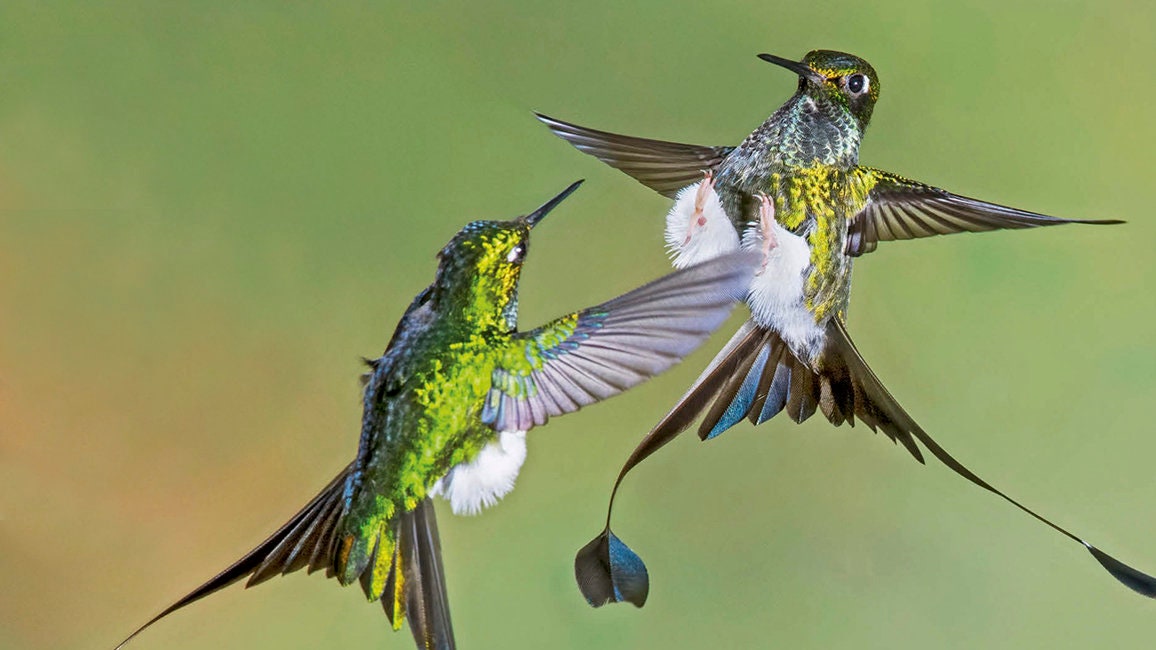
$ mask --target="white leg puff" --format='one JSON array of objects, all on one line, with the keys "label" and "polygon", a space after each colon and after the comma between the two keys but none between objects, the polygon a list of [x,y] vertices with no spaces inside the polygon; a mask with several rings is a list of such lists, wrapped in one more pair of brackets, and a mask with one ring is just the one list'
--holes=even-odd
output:
[{"label": "white leg puff", "polygon": [[512,490],[526,455],[525,431],[502,431],[497,439],[487,444],[471,462],[457,464],[430,489],[430,496],[439,496],[449,501],[453,512],[458,515],[473,515],[494,504]]},{"label": "white leg puff", "polygon": [[712,175],[708,171],[702,181],[682,189],[667,216],[665,238],[675,268],[685,268],[738,249],[740,245],[739,233],[726,213],[715,189]]}]

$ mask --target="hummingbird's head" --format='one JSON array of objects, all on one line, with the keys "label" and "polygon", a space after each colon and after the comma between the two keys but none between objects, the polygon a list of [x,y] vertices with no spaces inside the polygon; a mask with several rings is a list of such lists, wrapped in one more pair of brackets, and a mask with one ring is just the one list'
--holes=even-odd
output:
[{"label": "hummingbird's head", "polygon": [[880,85],[877,74],[871,65],[861,58],[842,52],[827,50],[812,50],[798,62],[768,54],[760,54],[759,58],[796,72],[800,76],[798,94],[808,96],[823,103],[831,102],[846,109],[855,119],[861,131],[865,130],[870,120],[874,106],[879,96]]},{"label": "hummingbird's head", "polygon": [[531,229],[583,182],[578,180],[542,206],[527,215],[507,221],[480,220],[469,223],[458,232],[438,254],[439,264],[435,283],[434,304],[443,315],[461,319],[481,328],[492,326],[508,331],[516,327],[517,291],[522,265],[528,252]]}]

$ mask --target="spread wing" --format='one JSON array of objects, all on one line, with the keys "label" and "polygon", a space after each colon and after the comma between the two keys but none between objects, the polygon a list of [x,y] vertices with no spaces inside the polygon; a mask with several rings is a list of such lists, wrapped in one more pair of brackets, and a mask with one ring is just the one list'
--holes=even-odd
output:
[{"label": "spread wing", "polygon": [[535,112],[536,117],[546,125],[552,132],[578,149],[629,175],[648,187],[669,198],[675,198],[680,189],[700,180],[705,171],[714,170],[734,148],[726,146],[702,146],[647,139],[616,134],[575,125]]},{"label": "spread wing", "polygon": [[1005,229],[1018,229],[1074,223],[1091,224],[1119,224],[1120,220],[1070,220],[1031,212],[965,197],[879,170],[863,169],[872,185],[865,207],[850,220],[846,252],[850,257],[872,252],[880,241],[903,240],[963,232],[978,232]]},{"label": "spread wing", "polygon": [[668,275],[603,304],[564,316],[542,327],[515,335],[496,368],[482,414],[483,421],[501,431],[523,431],[544,423],[552,416],[561,415],[620,393],[670,368],[702,343],[726,319],[737,300],[744,297],[760,255],[745,251],[729,254]]}]

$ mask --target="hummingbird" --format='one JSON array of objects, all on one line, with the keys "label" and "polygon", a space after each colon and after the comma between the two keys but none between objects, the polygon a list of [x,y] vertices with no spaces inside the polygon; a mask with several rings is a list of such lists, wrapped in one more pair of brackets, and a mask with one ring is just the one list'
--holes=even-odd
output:
[{"label": "hummingbird", "polygon": [[445,498],[455,514],[476,514],[511,491],[526,455],[525,432],[556,417],[610,397],[672,367],[723,323],[748,283],[758,257],[741,251],[680,270],[599,305],[575,311],[535,329],[517,330],[518,284],[532,229],[583,181],[578,181],[530,214],[507,221],[476,220],[462,228],[438,254],[435,280],[412,300],[381,357],[366,362],[363,418],[357,455],[312,501],[261,544],[133,632],[118,649],[164,616],[246,577],[248,587],[302,569],[322,571],[345,586],[358,581],[369,601],[379,601],[395,631],[407,620],[419,649],[455,648],[433,498]]},{"label": "hummingbird", "polygon": [[[855,347],[845,327],[853,259],[874,250],[879,242],[954,233],[1035,227],[1070,223],[1113,224],[1116,220],[1066,220],[969,198],[859,164],[858,150],[880,92],[879,76],[866,60],[840,51],[814,50],[797,62],[765,53],[758,57],[798,74],[797,92],[737,147],[705,147],[624,136],[570,124],[541,114],[536,114],[556,135],[676,201],[667,216],[665,237],[675,267],[687,267],[728,251],[756,249],[763,257],[745,300],[752,314],[676,404],[644,438],[625,462],[612,489],[610,511],[622,480],[632,468],[700,419],[699,438],[713,439],[745,418],[757,426],[782,412],[799,424],[819,412],[835,426],[860,420],[873,431],[881,431],[923,464],[923,448],[957,474],[1002,498],[1086,548],[1117,580],[1145,595],[1156,598],[1156,579],[1128,566],[998,490],[955,459],[923,430],[882,384]],[[574,567],[581,592],[593,606],[625,600],[642,607],[649,591],[649,578],[643,561],[611,531],[609,510],[605,529],[579,552]]]}]

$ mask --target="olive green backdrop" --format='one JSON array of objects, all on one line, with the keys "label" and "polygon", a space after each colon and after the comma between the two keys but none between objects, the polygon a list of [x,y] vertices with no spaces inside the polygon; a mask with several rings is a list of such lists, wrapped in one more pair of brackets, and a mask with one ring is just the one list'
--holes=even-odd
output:
[{"label": "olive green backdrop", "polygon": [[[521,299],[525,326],[612,296],[667,271],[659,230],[668,201],[552,137],[530,114],[531,109],[618,132],[707,144],[736,143],[794,90],[795,78],[754,58],[761,51],[796,57],[815,47],[844,49],[871,60],[882,78],[882,98],[862,152],[862,161],[979,197],[1065,216],[1129,219],[1128,226],[1060,228],[886,244],[858,263],[850,331],[891,390],[939,441],[992,482],[1138,566],[1156,572],[1156,444],[1148,418],[1155,396],[1156,222],[1151,215],[1156,10],[1148,3],[867,3],[699,2],[465,3],[385,1],[320,8],[249,3],[7,3],[0,7],[0,648],[108,649],[136,626],[250,548],[305,503],[355,452],[359,422],[359,356],[379,354],[406,304],[432,277],[435,253],[466,220],[520,215],[581,176],[589,182],[536,230]],[[882,436],[823,423],[742,425],[710,444],[682,438],[638,469],[624,487],[615,529],[649,561],[653,587],[647,607],[588,608],[572,583],[572,553],[599,529],[610,482],[628,451],[691,381],[739,320],[663,379],[535,431],[517,491],[479,518],[455,518],[439,504],[456,633],[463,648],[1146,648],[1156,635],[1156,605],[1121,588],[1078,547],[934,463],[922,468]],[[379,607],[319,576],[292,575],[247,592],[236,586],[173,616],[138,639],[135,648],[410,648],[409,632],[391,633]]]}]

